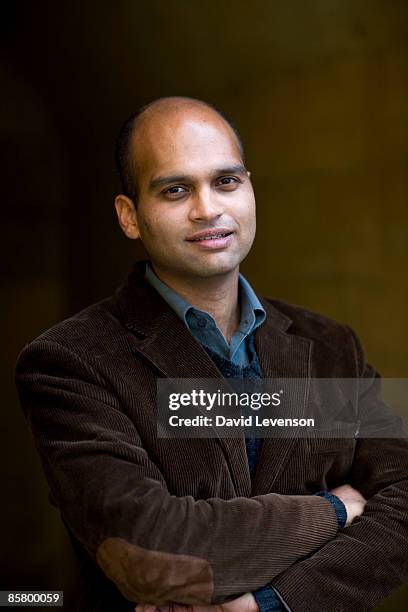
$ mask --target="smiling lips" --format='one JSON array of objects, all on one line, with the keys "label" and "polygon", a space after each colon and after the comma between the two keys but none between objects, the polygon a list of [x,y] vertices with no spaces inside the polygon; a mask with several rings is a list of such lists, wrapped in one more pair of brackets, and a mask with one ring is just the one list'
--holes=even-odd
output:
[{"label": "smiling lips", "polygon": [[225,228],[214,228],[216,229],[200,231],[186,239],[188,241],[203,247],[207,249],[216,249],[225,248],[231,242],[233,231],[229,229]]},{"label": "smiling lips", "polygon": [[195,242],[200,242],[204,240],[212,240],[216,239],[223,238],[232,234],[232,230],[225,228],[215,228],[213,229],[203,230],[192,235],[185,240]]}]

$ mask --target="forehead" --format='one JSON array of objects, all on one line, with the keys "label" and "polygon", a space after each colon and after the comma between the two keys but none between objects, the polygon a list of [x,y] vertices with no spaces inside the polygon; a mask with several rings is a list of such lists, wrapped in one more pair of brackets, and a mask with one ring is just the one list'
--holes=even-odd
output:
[{"label": "forehead", "polygon": [[135,129],[131,145],[131,154],[134,162],[140,188],[146,185],[159,174],[184,174],[201,176],[210,173],[212,169],[242,162],[240,148],[235,134],[229,125],[214,112],[176,112],[171,114],[162,113],[152,118],[148,118]]}]

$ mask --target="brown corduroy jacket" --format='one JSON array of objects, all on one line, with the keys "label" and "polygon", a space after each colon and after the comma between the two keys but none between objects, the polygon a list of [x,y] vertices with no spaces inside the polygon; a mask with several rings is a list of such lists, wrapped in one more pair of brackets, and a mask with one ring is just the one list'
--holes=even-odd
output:
[{"label": "brown corduroy jacket", "polygon": [[[143,265],[135,265],[126,283],[111,297],[89,307],[47,331],[24,348],[18,360],[16,379],[22,405],[30,425],[50,489],[51,501],[58,507],[82,563],[79,610],[116,612],[133,610],[134,602],[202,604],[220,602],[271,582],[294,612],[369,610],[408,579],[408,442],[403,439],[338,439],[328,440],[264,439],[255,479],[251,485],[244,438],[226,439],[158,439],[155,402],[157,377],[189,378],[220,377],[220,372],[177,315],[143,278]],[[262,300],[268,316],[265,323],[256,331],[255,344],[265,378],[286,377],[361,378],[367,386],[376,374],[366,362],[359,342],[350,328],[306,310],[277,300]],[[329,502],[312,494],[349,482],[369,500],[363,515],[348,527],[338,531],[335,513]]]}]

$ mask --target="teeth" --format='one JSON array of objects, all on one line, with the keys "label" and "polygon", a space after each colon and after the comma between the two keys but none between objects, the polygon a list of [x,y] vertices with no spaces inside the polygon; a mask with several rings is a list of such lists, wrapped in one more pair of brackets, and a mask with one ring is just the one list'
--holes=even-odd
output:
[{"label": "teeth", "polygon": [[224,234],[219,234],[215,235],[207,236],[200,238],[195,239],[194,241],[210,240],[213,239],[225,237],[228,234],[222,233]]}]

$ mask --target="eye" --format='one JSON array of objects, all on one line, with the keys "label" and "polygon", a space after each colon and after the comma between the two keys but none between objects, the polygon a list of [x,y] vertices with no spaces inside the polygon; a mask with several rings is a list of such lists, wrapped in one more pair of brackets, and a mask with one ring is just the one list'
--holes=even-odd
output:
[{"label": "eye", "polygon": [[224,188],[228,188],[232,189],[236,187],[240,181],[236,177],[230,176],[224,176],[219,179],[217,185]]},{"label": "eye", "polygon": [[173,199],[184,195],[185,194],[187,190],[183,186],[179,185],[175,185],[168,188],[161,193],[165,196],[173,198]]}]

